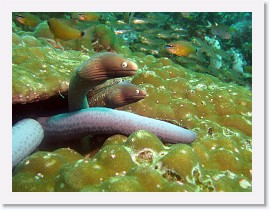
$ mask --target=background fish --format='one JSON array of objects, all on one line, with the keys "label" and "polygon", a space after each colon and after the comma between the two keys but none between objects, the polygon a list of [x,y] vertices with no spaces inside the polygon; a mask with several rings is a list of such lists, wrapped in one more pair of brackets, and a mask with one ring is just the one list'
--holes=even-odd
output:
[{"label": "background fish", "polygon": [[60,39],[66,41],[74,39],[78,39],[84,36],[85,34],[85,32],[69,26],[64,20],[56,18],[50,18],[48,21],[48,23],[50,30],[53,34],[56,41]]},{"label": "background fish", "polygon": [[232,38],[232,34],[235,29],[225,25],[217,24],[212,24],[208,21],[209,26],[207,26],[211,28],[211,32],[216,35],[223,39],[230,39]]},{"label": "background fish", "polygon": [[85,21],[93,21],[97,20],[101,18],[101,14],[100,13],[92,12],[76,12],[71,14],[71,18]]},{"label": "background fish", "polygon": [[186,41],[176,41],[171,43],[170,43],[165,46],[165,48],[169,53],[174,54],[178,56],[188,56],[192,53],[196,52],[196,48],[190,43]]},{"label": "background fish", "polygon": [[16,20],[22,24],[23,25],[29,26],[31,27],[35,27],[41,22],[40,18],[36,15],[34,15],[30,13],[22,13],[14,15],[16,16]]}]

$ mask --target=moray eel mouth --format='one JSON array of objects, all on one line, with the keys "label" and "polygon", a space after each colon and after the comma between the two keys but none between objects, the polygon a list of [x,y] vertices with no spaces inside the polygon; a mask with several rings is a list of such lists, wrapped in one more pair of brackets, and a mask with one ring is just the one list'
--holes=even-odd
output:
[{"label": "moray eel mouth", "polygon": [[144,90],[138,88],[134,89],[134,86],[127,86],[123,91],[116,94],[114,98],[112,98],[110,99],[116,103],[114,104],[118,103],[123,105],[127,105],[135,102],[145,98],[147,94]]},{"label": "moray eel mouth", "polygon": [[107,73],[107,76],[111,77],[115,76],[116,77],[121,77],[132,76],[136,74],[136,70],[119,70],[116,72],[117,71],[112,71]]},{"label": "moray eel mouth", "polygon": [[133,96],[133,98],[131,99],[138,101],[143,99],[147,96],[146,95],[144,96]]},{"label": "moray eel mouth", "polygon": [[102,72],[98,71],[96,72],[92,71],[91,74],[91,80],[94,81],[102,81],[113,78],[124,77],[132,76],[136,74],[136,70],[118,70],[116,71],[112,69],[113,70],[107,70],[106,72]]},{"label": "moray eel mouth", "polygon": [[136,100],[144,99],[146,97],[146,93],[145,95],[139,95],[141,96],[135,95],[134,95],[129,98],[138,99]]},{"label": "moray eel mouth", "polygon": [[119,94],[114,97],[114,99],[110,99],[111,101],[109,102],[114,102],[114,104],[121,104],[121,106],[127,105],[138,101],[145,98],[146,97],[146,93],[144,94],[145,93],[140,93],[140,95],[136,94],[128,95]]},{"label": "moray eel mouth", "polygon": [[139,100],[144,99],[147,95],[147,93],[141,90],[140,89],[140,94],[134,94],[127,96],[128,100],[130,97],[130,99],[134,99]]}]

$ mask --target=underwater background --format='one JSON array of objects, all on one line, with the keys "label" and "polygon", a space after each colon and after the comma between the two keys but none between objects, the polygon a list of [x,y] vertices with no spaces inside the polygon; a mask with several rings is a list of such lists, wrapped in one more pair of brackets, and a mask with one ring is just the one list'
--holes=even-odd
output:
[{"label": "underwater background", "polygon": [[[190,12],[172,13],[151,13],[131,12],[121,13],[13,13],[12,32],[12,92],[13,124],[24,118],[36,118],[42,116],[50,116],[68,111],[67,93],[71,74],[82,62],[99,52],[116,52],[135,62],[140,67],[133,77],[111,80],[96,89],[113,85],[123,80],[128,81],[144,90],[147,94],[145,98],[134,103],[119,107],[117,109],[168,122],[196,132],[198,136],[191,144],[171,144],[165,143],[151,132],[145,131],[137,131],[128,136],[117,134],[109,136],[101,135],[92,136],[90,140],[85,139],[68,142],[43,141],[36,151],[17,165],[13,172],[13,191],[139,191],[186,191],[207,192],[220,191],[239,192],[252,190],[252,43],[252,13],[194,13]],[[99,101],[100,91],[94,91],[88,100]],[[94,106],[102,106],[102,104],[92,102]]]}]

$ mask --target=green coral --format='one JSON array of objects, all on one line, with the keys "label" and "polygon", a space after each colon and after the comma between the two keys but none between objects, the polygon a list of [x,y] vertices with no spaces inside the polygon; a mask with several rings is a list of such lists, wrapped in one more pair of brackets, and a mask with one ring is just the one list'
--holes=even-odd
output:
[{"label": "green coral", "polygon": [[[95,155],[90,150],[88,156],[83,157],[77,153],[69,156],[70,150],[63,149],[52,152],[39,152],[35,153],[19,164],[13,173],[13,191],[109,191],[113,192],[134,191],[201,191],[205,192],[220,191],[251,191],[252,173],[252,97],[250,89],[231,83],[224,83],[224,78],[236,78],[229,70],[221,69],[215,74],[226,75],[220,79],[204,73],[210,71],[204,65],[210,58],[215,56],[214,52],[225,54],[221,50],[215,51],[198,38],[197,45],[207,48],[201,57],[194,57],[187,60],[164,57],[158,45],[153,44],[155,38],[152,34],[156,29],[138,25],[134,26],[139,31],[139,43],[134,43],[127,47],[116,41],[111,28],[101,24],[96,27],[95,33],[101,37],[109,36],[108,40],[96,38],[100,49],[112,50],[117,45],[117,50],[138,64],[139,70],[131,80],[135,84],[146,90],[148,95],[144,100],[120,109],[169,122],[195,131],[198,135],[197,139],[190,145],[179,144],[171,145],[165,145],[154,135],[146,131],[138,131],[127,137],[119,134],[109,137]],[[75,41],[69,42],[61,42],[65,50],[54,49],[47,40],[51,35],[48,30],[48,26],[43,21],[34,32],[26,32],[13,25],[13,103],[23,103],[41,100],[67,90],[70,75],[75,68],[96,52],[76,48]],[[169,42],[182,34],[174,26],[165,32],[159,29],[156,34],[158,39]],[[108,23],[117,27],[116,19]],[[171,32],[178,33],[174,36]]]},{"label": "green coral", "polygon": [[25,103],[37,101],[48,98],[58,93],[67,92],[70,78],[72,73],[83,61],[88,59],[93,53],[89,52],[89,54],[83,53],[79,51],[70,51],[68,50],[64,51],[58,50],[48,45],[42,45],[40,41],[32,36],[26,35],[21,37],[13,33],[12,67],[12,99],[13,103]]},{"label": "green coral", "polygon": [[[247,191],[251,190],[250,181],[247,177],[226,170],[222,171],[206,169],[202,166],[194,149],[188,145],[184,144],[179,144],[164,146],[160,140],[153,134],[147,131],[141,130],[133,133],[127,138],[117,135],[110,137],[99,151],[91,159],[83,158],[77,153],[71,150],[63,149],[52,152],[37,152],[25,160],[16,168],[13,178],[13,191],[59,191],[63,192],[70,191],[103,191],[118,192],[139,191],[143,192],[190,191]],[[216,163],[221,167],[222,163]],[[230,185],[224,186],[226,182]]]},{"label": "green coral", "polygon": [[78,153],[73,150],[62,148],[64,149],[59,149],[53,152],[37,152],[27,158],[20,163],[18,165],[13,173],[12,186],[12,191],[17,192],[15,191],[31,192],[54,191],[55,179],[56,174],[57,176],[58,171],[64,164],[68,163],[73,162],[82,158],[82,156]]},{"label": "green coral", "polygon": [[[166,58],[158,58],[140,53],[129,54],[129,56],[138,63],[140,70],[131,81],[147,91],[148,97],[137,103],[123,107],[122,109],[142,115],[167,121],[196,131],[199,137],[190,145],[179,144],[166,146],[154,135],[146,131],[139,131],[131,134],[128,138],[122,135],[118,135],[108,138],[95,156],[78,160],[72,163],[63,163],[55,175],[51,177],[48,188],[41,188],[35,181],[33,174],[38,174],[39,170],[33,166],[30,170],[26,167],[25,171],[34,171],[31,175],[21,171],[21,165],[13,175],[14,191],[46,190],[51,191],[156,191],[251,191],[252,168],[251,121],[251,93],[248,89],[236,85],[223,83],[218,79],[206,74],[197,73],[176,64]],[[141,177],[142,171],[146,171],[144,175],[152,178],[147,185]],[[135,179],[125,187],[120,187],[121,183],[126,183],[131,177]],[[46,162],[42,163],[46,169]]]}]

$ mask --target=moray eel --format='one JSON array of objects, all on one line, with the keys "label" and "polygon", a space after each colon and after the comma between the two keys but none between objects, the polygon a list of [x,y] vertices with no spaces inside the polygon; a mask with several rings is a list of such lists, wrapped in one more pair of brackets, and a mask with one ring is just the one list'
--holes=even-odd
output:
[{"label": "moray eel", "polygon": [[116,108],[130,104],[138,101],[145,98],[146,96],[146,92],[135,85],[127,81],[123,81],[115,84],[109,85],[108,86],[93,90],[88,93],[87,96],[88,103],[90,107],[97,107],[99,106],[111,108]]},{"label": "moray eel", "polygon": [[137,64],[115,53],[106,52],[104,53],[100,53],[95,55],[86,61],[76,69],[71,78],[68,92],[69,110],[71,112],[75,111],[89,107],[86,96],[90,89],[92,89],[98,85],[102,84],[104,82],[109,79],[114,78],[129,76],[133,76],[138,68]]},{"label": "moray eel", "polygon": [[43,136],[51,140],[66,140],[77,139],[88,135],[97,134],[111,134],[120,133],[125,135],[129,135],[133,132],[142,129],[151,131],[165,142],[174,143],[191,143],[197,136],[195,132],[183,128],[163,121],[154,119],[123,111],[116,110],[108,108],[96,107],[89,108],[87,101],[87,94],[89,90],[104,82],[108,79],[113,78],[134,75],[138,68],[135,63],[120,56],[114,53],[99,53],[92,57],[77,68],[73,74],[70,82],[70,86],[68,95],[70,112],[49,117],[39,117],[37,121],[29,119],[26,121],[20,121],[13,127],[12,148],[13,167],[27,156],[39,145],[43,138]]}]

